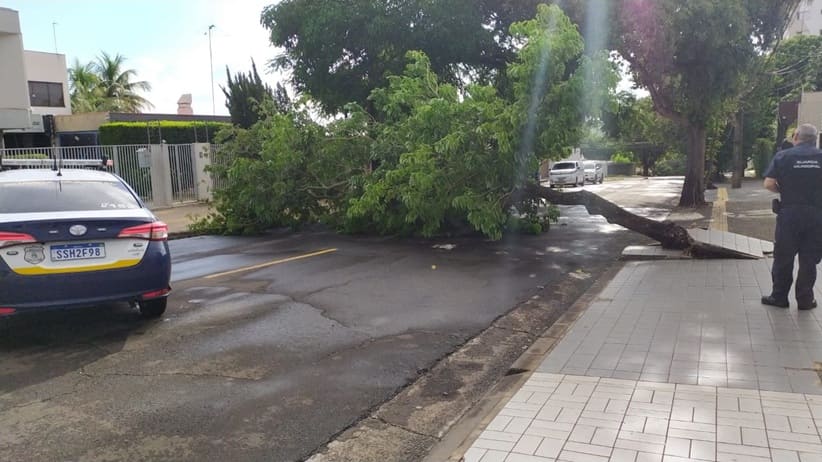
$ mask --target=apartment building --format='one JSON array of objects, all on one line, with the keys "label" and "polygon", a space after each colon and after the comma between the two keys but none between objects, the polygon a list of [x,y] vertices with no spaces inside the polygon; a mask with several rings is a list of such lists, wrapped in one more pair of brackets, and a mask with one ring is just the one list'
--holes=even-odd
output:
[{"label": "apartment building", "polygon": [[822,0],[803,0],[798,7],[796,12],[793,15],[792,21],[786,31],[785,38],[789,38],[799,35],[822,35]]},{"label": "apartment building", "polygon": [[44,116],[71,115],[68,75],[65,55],[53,53],[24,50],[17,11],[0,7],[0,62],[5,63],[0,68],[0,128],[3,133],[2,141],[6,148],[50,146],[52,141]]}]

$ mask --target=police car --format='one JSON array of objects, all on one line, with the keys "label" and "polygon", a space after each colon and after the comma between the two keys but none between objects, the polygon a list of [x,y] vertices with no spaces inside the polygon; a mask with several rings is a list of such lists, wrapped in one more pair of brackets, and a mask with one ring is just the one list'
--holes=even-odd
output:
[{"label": "police car", "polygon": [[144,317],[158,317],[165,312],[170,286],[171,260],[167,241],[169,229],[145,207],[135,192],[119,176],[103,171],[74,168],[61,170],[41,169],[24,169],[0,171],[0,316],[31,310],[59,307],[88,306],[114,302],[134,302]]}]

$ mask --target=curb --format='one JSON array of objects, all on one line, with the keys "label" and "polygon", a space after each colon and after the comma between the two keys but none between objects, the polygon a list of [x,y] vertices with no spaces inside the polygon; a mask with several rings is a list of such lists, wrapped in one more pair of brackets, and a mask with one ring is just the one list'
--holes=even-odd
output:
[{"label": "curb", "polygon": [[489,419],[488,410],[499,404],[502,397],[513,394],[582,313],[623,266],[623,262],[616,261],[605,267],[600,277],[586,286],[578,286],[580,291],[567,292],[568,284],[557,283],[555,293],[543,293],[521,303],[455,351],[439,361],[425,374],[399,391],[397,395],[371,411],[360,420],[333,437],[329,443],[307,458],[308,462],[348,462],[427,461],[460,460],[449,457],[464,444],[484,419]]}]

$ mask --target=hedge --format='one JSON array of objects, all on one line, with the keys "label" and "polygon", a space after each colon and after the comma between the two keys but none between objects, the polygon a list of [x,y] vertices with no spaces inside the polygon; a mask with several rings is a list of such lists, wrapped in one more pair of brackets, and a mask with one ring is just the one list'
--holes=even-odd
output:
[{"label": "hedge", "polygon": [[211,142],[216,132],[223,128],[232,126],[228,123],[218,122],[159,121],[149,122],[112,122],[101,125],[99,129],[99,140],[102,145],[156,144],[160,144],[163,140],[168,144],[186,144],[198,142]]}]

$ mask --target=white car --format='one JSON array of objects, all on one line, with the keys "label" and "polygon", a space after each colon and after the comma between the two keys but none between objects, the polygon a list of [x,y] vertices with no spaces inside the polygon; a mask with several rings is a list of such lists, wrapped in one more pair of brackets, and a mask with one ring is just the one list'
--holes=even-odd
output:
[{"label": "white car", "polygon": [[585,161],[583,164],[585,181],[594,184],[603,183],[604,179],[604,171],[601,163],[592,161]]},{"label": "white car", "polygon": [[573,186],[580,186],[584,185],[585,179],[585,173],[581,162],[577,161],[562,161],[553,165],[549,172],[549,184],[551,188],[558,186],[568,185]]}]

